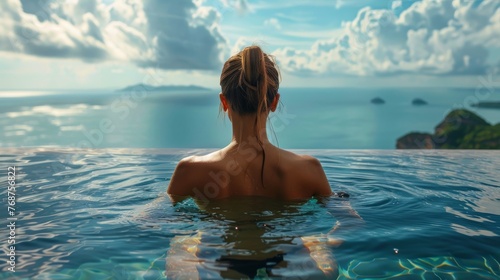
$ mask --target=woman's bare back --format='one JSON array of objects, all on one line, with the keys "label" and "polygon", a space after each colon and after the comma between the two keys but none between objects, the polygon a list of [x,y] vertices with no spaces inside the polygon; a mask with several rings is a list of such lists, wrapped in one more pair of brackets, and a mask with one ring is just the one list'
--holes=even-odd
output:
[{"label": "woman's bare back", "polygon": [[186,196],[201,197],[205,199],[215,199],[245,196],[259,196],[289,200],[306,199],[315,195],[326,196],[331,195],[331,190],[322,167],[318,160],[312,157],[298,155],[278,148],[270,144],[265,145],[265,154],[262,149],[251,145],[239,145],[231,144],[220,150],[204,156],[193,156],[183,159],[178,165],[173,175],[167,192],[174,196]]}]

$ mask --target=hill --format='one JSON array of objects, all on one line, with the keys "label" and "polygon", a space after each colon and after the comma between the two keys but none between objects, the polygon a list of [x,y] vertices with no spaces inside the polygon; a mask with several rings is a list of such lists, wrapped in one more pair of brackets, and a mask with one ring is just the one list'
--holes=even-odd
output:
[{"label": "hill", "polygon": [[396,149],[500,149],[500,123],[492,125],[476,114],[468,110],[462,109],[451,111],[436,127],[434,134],[414,132],[405,135],[396,140]]}]

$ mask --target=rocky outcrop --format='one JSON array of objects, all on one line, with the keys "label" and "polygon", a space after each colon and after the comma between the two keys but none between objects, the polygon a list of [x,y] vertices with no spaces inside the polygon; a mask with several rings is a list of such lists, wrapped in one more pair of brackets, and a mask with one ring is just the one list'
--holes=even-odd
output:
[{"label": "rocky outcrop", "polygon": [[396,148],[399,149],[432,149],[436,148],[436,146],[432,135],[428,133],[423,133],[413,132],[408,134],[407,134],[397,140]]},{"label": "rocky outcrop", "polygon": [[372,105],[373,104],[385,104],[385,102],[382,98],[378,97],[374,98],[371,100]]},{"label": "rocky outcrop", "polygon": [[426,105],[428,104],[425,100],[418,98],[416,98],[412,100],[412,105],[420,106],[422,105]]},{"label": "rocky outcrop", "polygon": [[396,148],[401,149],[493,149],[500,149],[500,123],[493,126],[479,116],[472,112],[464,109],[451,111],[440,124],[436,125],[434,134],[413,132],[405,135],[397,140]]}]

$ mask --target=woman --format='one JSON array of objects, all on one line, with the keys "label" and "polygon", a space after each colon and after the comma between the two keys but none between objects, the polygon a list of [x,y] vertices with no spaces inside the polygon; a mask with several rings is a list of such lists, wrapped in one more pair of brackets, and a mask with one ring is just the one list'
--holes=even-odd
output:
[{"label": "woman", "polygon": [[[309,156],[297,155],[274,146],[269,142],[266,132],[266,121],[270,113],[276,110],[280,96],[278,92],[280,76],[275,62],[257,46],[250,46],[228,59],[225,63],[221,74],[220,83],[222,90],[220,94],[221,109],[227,113],[232,125],[232,140],[227,146],[220,150],[204,156],[193,156],[182,159],[178,164],[171,179],[167,192],[174,203],[193,196],[199,207],[210,214],[211,219],[220,219],[225,222],[214,221],[214,225],[221,224],[225,225],[225,232],[212,234],[201,230],[193,236],[179,236],[172,239],[166,261],[167,274],[170,278],[197,279],[206,266],[210,272],[218,271],[223,278],[253,278],[258,275],[264,276],[291,275],[307,269],[310,276],[316,279],[323,277],[329,278],[336,274],[337,266],[328,246],[337,245],[341,242],[326,236],[295,236],[270,239],[266,234],[273,234],[274,226],[250,218],[253,212],[266,209],[269,224],[293,216],[286,208],[270,212],[278,214],[272,220],[269,216],[270,210],[281,205],[292,203],[296,200],[305,201],[314,196],[325,197],[332,195],[328,181],[320,163],[316,158]],[[319,274],[314,272],[302,256],[294,257],[288,249],[301,242],[307,248]],[[212,255],[209,248],[224,248],[224,253],[217,259],[200,259],[204,254]],[[216,236],[221,236],[219,243],[211,244]],[[275,199],[283,200],[281,204],[272,205]],[[292,205],[290,209],[299,209]],[[207,240],[202,241],[204,235]]]},{"label": "woman", "polygon": [[221,74],[220,83],[222,90],[220,94],[221,108],[227,113],[232,125],[232,140],[225,148],[204,156],[193,156],[182,159],[178,164],[171,179],[167,192],[175,202],[188,197],[195,197],[206,202],[210,200],[241,196],[258,196],[286,200],[296,200],[307,199],[313,196],[330,196],[332,192],[320,162],[314,157],[295,154],[272,145],[267,138],[266,129],[266,121],[270,113],[276,110],[280,96],[278,92],[280,76],[275,62],[257,46],[250,46],[228,59],[225,63]]}]

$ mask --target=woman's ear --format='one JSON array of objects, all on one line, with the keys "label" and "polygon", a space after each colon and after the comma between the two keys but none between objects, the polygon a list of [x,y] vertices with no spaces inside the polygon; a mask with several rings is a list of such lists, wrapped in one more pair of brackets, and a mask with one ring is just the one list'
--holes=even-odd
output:
[{"label": "woman's ear", "polygon": [[279,102],[280,95],[278,92],[275,96],[275,97],[270,107],[271,111],[274,112],[277,108],[277,106]]},{"label": "woman's ear", "polygon": [[225,97],[221,92],[219,95],[220,99],[224,112],[226,112],[228,109],[227,99]]}]

